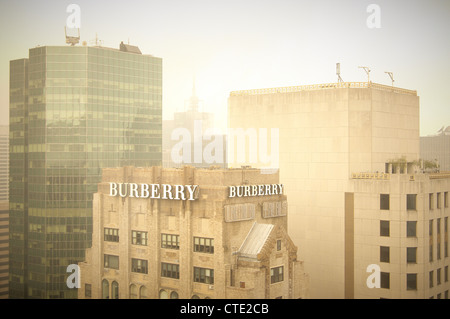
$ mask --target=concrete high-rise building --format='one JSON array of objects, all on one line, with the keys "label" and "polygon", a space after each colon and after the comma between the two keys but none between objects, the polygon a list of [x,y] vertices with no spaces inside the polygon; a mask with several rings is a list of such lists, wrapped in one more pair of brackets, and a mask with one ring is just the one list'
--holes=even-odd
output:
[{"label": "concrete high-rise building", "polygon": [[8,196],[9,184],[9,162],[8,158],[9,152],[9,129],[7,125],[0,126],[0,299],[8,298],[9,276],[8,277],[9,271],[9,206],[8,204],[9,200]]},{"label": "concrete high-rise building", "polygon": [[10,61],[10,298],[76,298],[76,292],[66,287],[67,267],[84,259],[85,249],[91,245],[92,221],[92,199],[100,180],[102,168],[129,165],[144,166],[161,165],[162,131],[162,59],[141,53],[138,47],[121,43],[119,49],[82,46],[46,46],[29,49],[29,58]]},{"label": "concrete high-rise building", "polygon": [[267,175],[256,169],[201,169],[186,166],[182,168],[143,168],[127,167],[103,170],[103,178],[94,197],[93,246],[87,250],[85,261],[80,263],[81,282],[78,291],[79,298],[111,299],[158,298],[186,299],[223,298],[229,299],[244,298],[305,298],[309,296],[308,276],[304,272],[302,262],[297,259],[297,248],[287,234],[287,200],[277,174]]},{"label": "concrete high-rise building", "polygon": [[446,127],[447,128],[442,128],[434,135],[420,137],[420,155],[421,159],[431,162],[431,163],[436,162],[439,166],[440,171],[450,171],[450,126]]},{"label": "concrete high-rise building", "polygon": [[[330,298],[399,297],[427,297],[432,291],[424,290],[423,281],[416,286],[422,289],[414,294],[406,293],[404,282],[409,270],[403,257],[409,245],[417,248],[417,261],[423,267],[411,269],[412,273],[420,274],[418,278],[423,278],[425,272],[438,267],[422,258],[426,251],[423,238],[426,219],[423,208],[418,206],[415,214],[406,209],[406,197],[424,198],[426,193],[440,194],[441,201],[447,188],[447,179],[429,180],[423,175],[415,177],[419,157],[419,98],[415,91],[372,83],[352,82],[240,91],[231,92],[229,99],[229,124],[231,128],[279,128],[279,158],[280,180],[285,186],[290,208],[289,234],[299,249],[299,258],[305,262],[305,271],[311,275],[311,297],[316,298]],[[389,266],[395,274],[390,286],[397,292],[390,295],[374,289],[370,295],[365,290],[368,263],[379,264],[384,274]],[[391,196],[395,204],[392,208],[396,213],[388,215],[374,204],[375,198],[379,198],[381,193]],[[384,220],[394,219],[391,224],[395,226],[395,238],[387,239],[379,235],[380,217]],[[414,246],[411,238],[406,238],[406,222],[415,219],[421,228]],[[395,266],[380,263],[379,248],[390,245],[395,246],[392,251],[395,257],[390,260]],[[364,184],[354,178],[355,174],[381,174],[386,180],[370,184]],[[405,188],[395,175],[410,174],[422,183],[411,181],[410,188]],[[439,212],[442,226],[449,211],[443,207]],[[370,194],[371,202],[363,201]],[[372,214],[366,214],[371,210],[377,210]]]}]

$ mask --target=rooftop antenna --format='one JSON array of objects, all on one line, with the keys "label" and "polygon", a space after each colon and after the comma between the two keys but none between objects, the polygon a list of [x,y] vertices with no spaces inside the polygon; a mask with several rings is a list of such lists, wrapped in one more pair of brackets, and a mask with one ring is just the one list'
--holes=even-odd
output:
[{"label": "rooftop antenna", "polygon": [[78,36],[71,36],[67,35],[67,29],[65,26],[65,32],[66,44],[71,44],[69,45],[73,46],[79,43],[80,37],[80,30],[81,29],[77,28],[78,32]]},{"label": "rooftop antenna", "polygon": [[368,83],[370,83],[370,72],[371,70],[367,67],[361,66],[358,68],[363,68],[366,73],[367,73],[368,79]]},{"label": "rooftop antenna", "polygon": [[391,79],[392,83],[392,88],[394,85],[394,80],[393,73],[391,72],[384,72],[388,74]]},{"label": "rooftop antenna", "polygon": [[95,46],[101,46],[103,41],[98,39],[98,36],[96,32],[95,40],[92,40],[90,42],[92,45],[93,41],[94,41]]},{"label": "rooftop antenna", "polygon": [[344,82],[343,81],[340,75],[340,63],[336,63],[336,74],[338,78],[338,83]]}]

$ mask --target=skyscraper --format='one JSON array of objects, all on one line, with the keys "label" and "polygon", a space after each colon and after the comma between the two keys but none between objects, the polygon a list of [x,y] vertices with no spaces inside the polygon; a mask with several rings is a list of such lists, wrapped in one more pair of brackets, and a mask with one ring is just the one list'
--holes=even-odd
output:
[{"label": "skyscraper", "polygon": [[[197,168],[215,166],[226,167],[226,136],[218,131],[214,129],[214,113],[200,111],[200,100],[197,96],[194,83],[191,96],[188,102],[188,109],[183,112],[175,112],[173,116],[174,120],[163,120],[163,167],[181,167],[185,165],[193,166]],[[218,148],[214,152],[221,152],[221,155],[213,153],[223,160],[219,162],[214,159],[207,158],[204,154],[210,143],[217,143]]]},{"label": "skyscraper", "polygon": [[131,165],[140,167],[161,165],[162,127],[162,59],[141,53],[138,47],[121,43],[119,49],[81,46],[46,46],[29,49],[29,58],[10,61],[10,225],[10,298],[76,298],[77,292],[66,287],[67,266],[84,259],[84,251],[91,244],[92,222],[92,198],[101,179],[101,168]]}]

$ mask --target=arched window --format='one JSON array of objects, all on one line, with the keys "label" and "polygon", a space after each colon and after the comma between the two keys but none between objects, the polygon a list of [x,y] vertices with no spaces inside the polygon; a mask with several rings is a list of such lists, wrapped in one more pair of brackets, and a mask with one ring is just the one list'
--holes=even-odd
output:
[{"label": "arched window", "polygon": [[147,296],[147,288],[145,286],[141,286],[140,289],[140,299],[145,299],[149,298]]},{"label": "arched window", "polygon": [[109,283],[105,278],[102,282],[102,299],[109,299]]},{"label": "arched window", "polygon": [[160,299],[168,299],[168,293],[164,290],[160,290],[159,295]]},{"label": "arched window", "polygon": [[112,297],[112,299],[119,299],[119,284],[115,281],[113,281],[111,286],[112,288],[112,293],[111,291]]},{"label": "arched window", "polygon": [[200,299],[200,297],[196,295],[194,295],[193,294],[192,299]]},{"label": "arched window", "polygon": [[131,284],[130,287],[130,299],[136,299],[138,298],[137,289],[137,288],[135,284]]},{"label": "arched window", "polygon": [[178,293],[176,291],[172,291],[170,295],[170,298],[173,299],[178,299],[179,297]]}]

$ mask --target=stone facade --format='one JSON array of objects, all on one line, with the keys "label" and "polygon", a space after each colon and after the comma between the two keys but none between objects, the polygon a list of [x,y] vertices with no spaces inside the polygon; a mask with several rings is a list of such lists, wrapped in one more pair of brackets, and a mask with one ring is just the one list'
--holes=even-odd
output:
[{"label": "stone facade", "polygon": [[[78,291],[79,298],[259,298],[308,298],[308,276],[304,273],[302,261],[297,260],[297,248],[287,234],[287,213],[286,196],[282,195],[229,198],[229,186],[238,185],[275,184],[279,182],[277,174],[261,174],[259,169],[197,169],[192,167],[170,168],[153,167],[149,168],[124,167],[103,169],[103,178],[94,197],[92,247],[87,249],[85,262],[79,263],[81,274],[81,287]],[[145,198],[110,196],[110,183],[148,183],[178,185],[199,185],[194,200],[169,200]],[[251,247],[254,239],[260,248],[254,255],[244,256],[241,250],[245,242]],[[118,264],[113,267],[105,267],[106,256],[118,256]],[[139,245],[136,240],[136,230],[146,234],[146,243]],[[268,230],[263,240],[251,236],[259,229]],[[274,203],[271,216],[264,210],[265,202]],[[116,236],[105,236],[105,229],[117,229]],[[142,260],[147,266],[140,268],[133,259]],[[283,266],[283,276],[271,276],[278,270]]]}]

